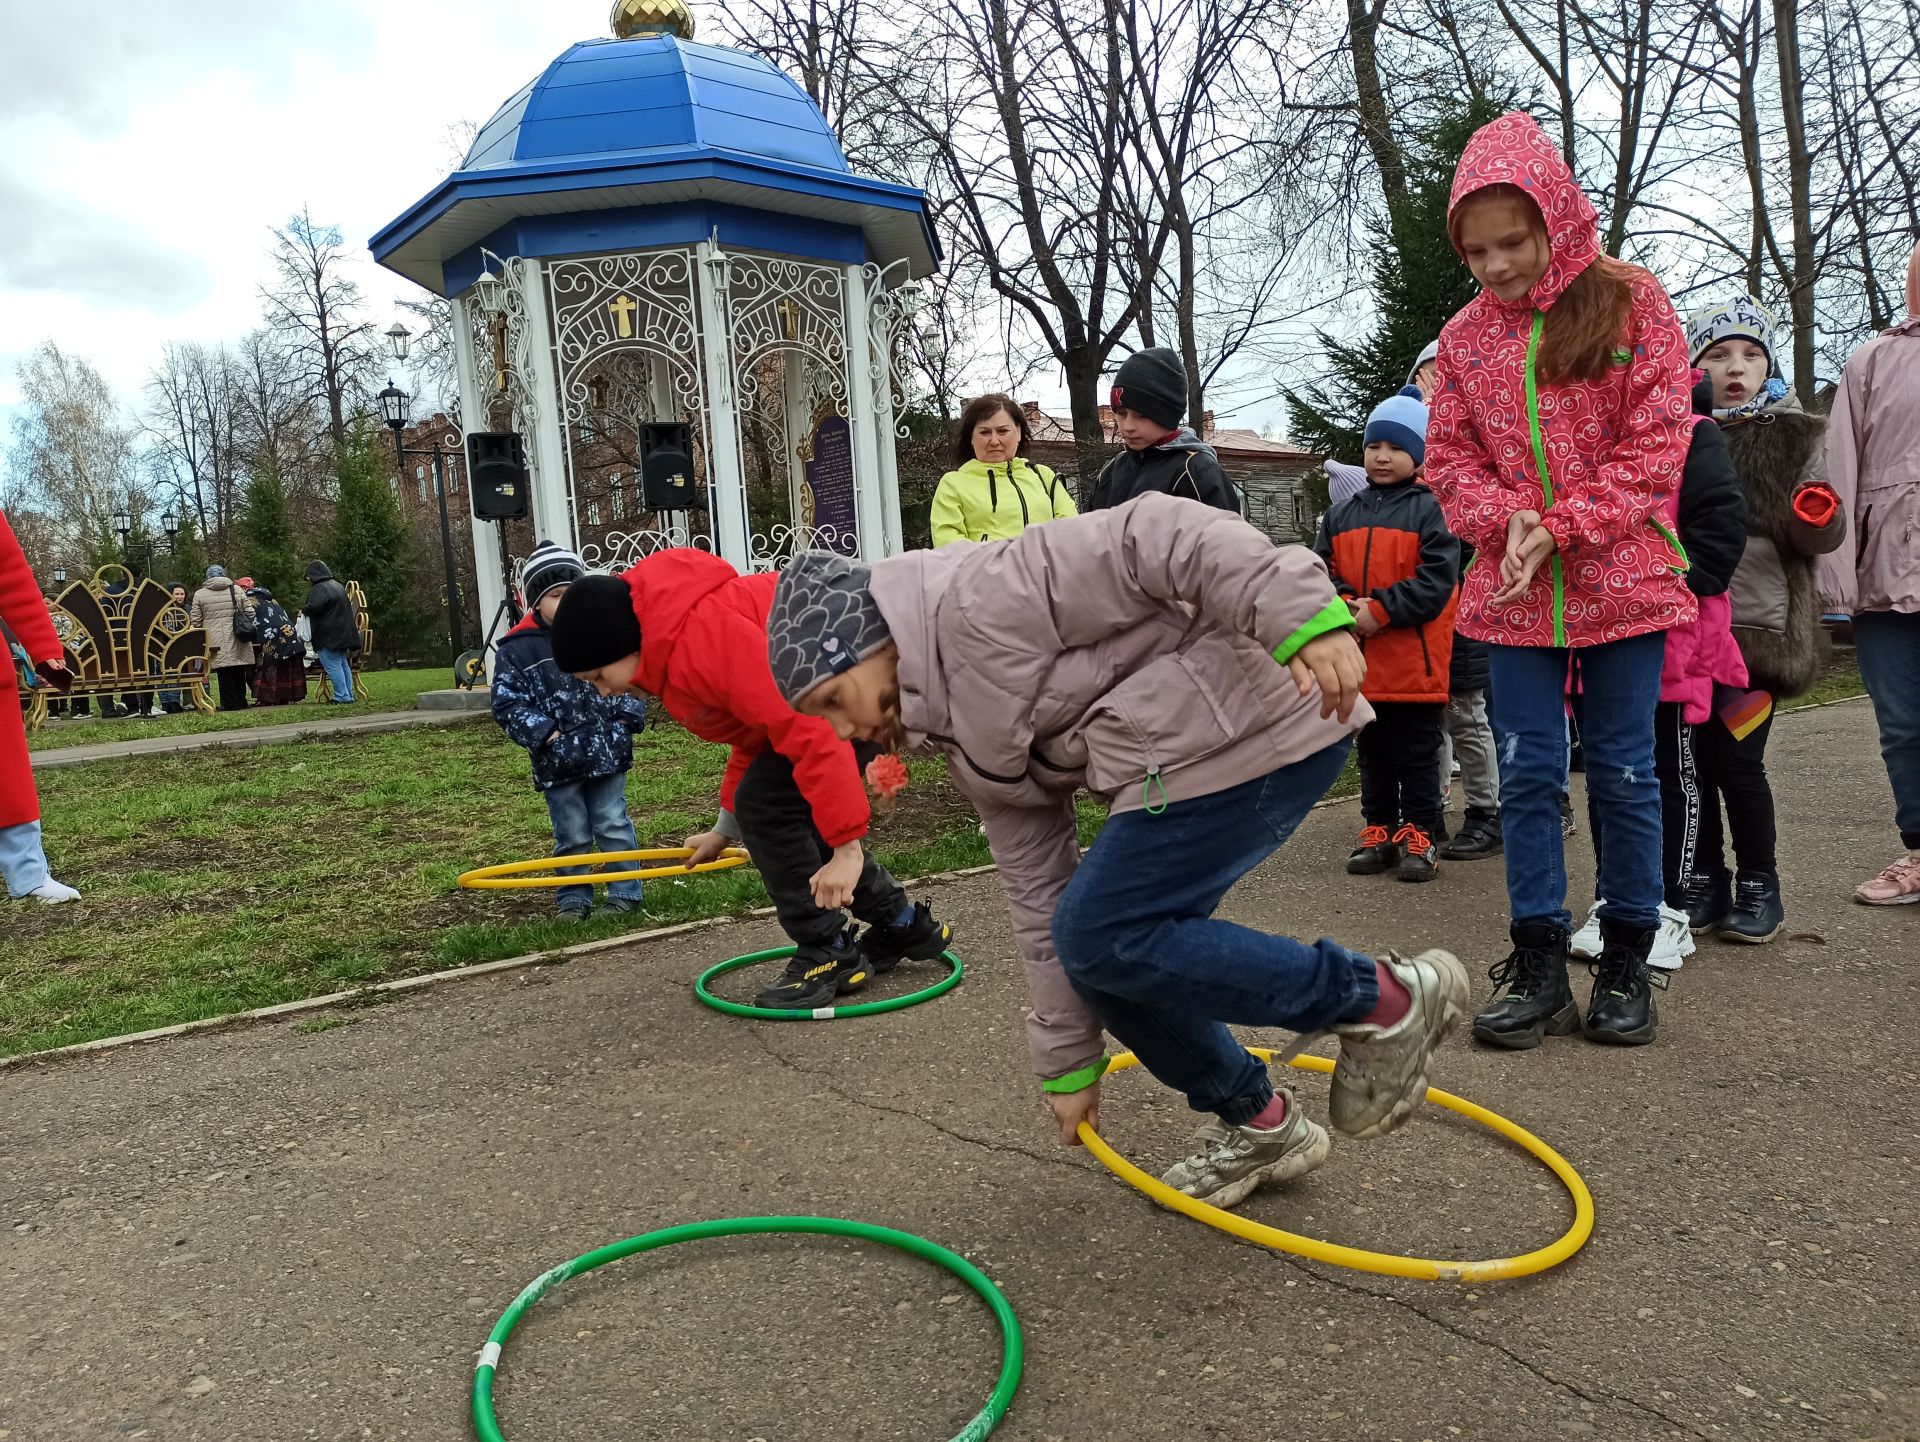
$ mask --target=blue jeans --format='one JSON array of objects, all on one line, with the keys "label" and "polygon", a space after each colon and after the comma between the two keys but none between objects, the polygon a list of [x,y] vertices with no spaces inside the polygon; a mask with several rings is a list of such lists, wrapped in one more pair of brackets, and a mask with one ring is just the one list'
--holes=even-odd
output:
[{"label": "blue jeans", "polygon": [[1161,1082],[1187,1095],[1190,1106],[1237,1126],[1262,1110],[1274,1096],[1266,1065],[1248,1054],[1226,1023],[1313,1031],[1367,1015],[1379,1000],[1375,962],[1325,939],[1311,945],[1212,918],[1212,913],[1233,884],[1280,847],[1340,773],[1352,744],[1346,739],[1300,762],[1225,791],[1173,803],[1157,815],[1135,810],[1111,817],[1055,908],[1052,932],[1062,967],[1075,989],[1104,1025]]},{"label": "blue jeans", "polygon": [[[544,792],[554,830],[556,857],[587,854],[596,849],[611,852],[638,849],[638,842],[626,801],[627,773],[622,771],[609,776],[555,786]],[[558,888],[555,905],[561,912],[591,910],[594,887],[590,884]],[[643,887],[640,881],[621,881],[607,885],[608,899],[637,905],[641,901]],[[592,867],[564,868],[557,875],[589,875]]]},{"label": "blue jeans", "polygon": [[1879,729],[1882,755],[1895,797],[1897,822],[1904,846],[1920,851],[1920,613],[1870,612],[1853,618],[1857,660],[1873,705]]},{"label": "blue jeans", "polygon": [[1490,717],[1499,750],[1501,811],[1510,912],[1515,924],[1547,923],[1570,930],[1573,922],[1566,904],[1567,881],[1559,802],[1566,781],[1569,743],[1566,714],[1569,656],[1577,658],[1582,688],[1581,727],[1591,808],[1606,815],[1606,845],[1598,858],[1602,916],[1627,926],[1656,928],[1662,901],[1660,788],[1655,763],[1654,726],[1666,637],[1657,632],[1578,650],[1488,645],[1492,679]]},{"label": "blue jeans", "polygon": [[349,652],[317,649],[316,656],[327,678],[335,701],[352,702],[355,698]]},{"label": "blue jeans", "polygon": [[15,899],[25,897],[48,882],[51,878],[43,846],[41,824],[38,820],[0,828],[0,879],[4,879],[8,895]]}]

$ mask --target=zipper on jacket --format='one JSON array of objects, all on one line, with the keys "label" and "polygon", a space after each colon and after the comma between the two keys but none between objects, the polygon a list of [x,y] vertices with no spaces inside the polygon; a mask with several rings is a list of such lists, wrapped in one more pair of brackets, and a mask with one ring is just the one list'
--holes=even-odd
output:
[{"label": "zipper on jacket", "polygon": [[[1544,498],[1544,509],[1552,509],[1554,493],[1548,464],[1539,412],[1537,386],[1537,356],[1546,318],[1544,312],[1536,309],[1533,315],[1525,362],[1525,390],[1531,441]],[[1553,644],[1561,649],[1567,645],[1564,620],[1565,592],[1563,560],[1557,548],[1550,557],[1553,595]]]},{"label": "zipper on jacket", "polygon": [[1010,484],[1014,490],[1020,505],[1023,530],[1032,524],[1027,501],[1023,489],[1014,478],[1009,461],[1008,466],[1008,475]]},{"label": "zipper on jacket", "polygon": [[987,770],[979,765],[954,738],[929,732],[928,740],[943,746],[950,746],[974,773],[986,780],[1003,785],[1016,785],[1028,779],[1025,773],[1012,776],[1001,775]]},{"label": "zipper on jacket", "polygon": [[1674,568],[1677,574],[1686,575],[1691,569],[1690,558],[1682,542],[1675,531],[1668,527],[1657,515],[1649,518],[1652,524],[1666,540],[1680,561],[1680,565]]},{"label": "zipper on jacket", "polygon": [[1435,674],[1431,662],[1431,657],[1426,634],[1427,623],[1423,623],[1415,628],[1418,635],[1423,659],[1423,668],[1426,675],[1432,678]]}]

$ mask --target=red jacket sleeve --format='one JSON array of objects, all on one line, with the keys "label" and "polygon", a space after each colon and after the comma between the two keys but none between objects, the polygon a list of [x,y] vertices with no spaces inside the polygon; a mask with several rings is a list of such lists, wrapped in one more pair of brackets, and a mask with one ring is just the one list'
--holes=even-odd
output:
[{"label": "red jacket sleeve", "polygon": [[[870,816],[866,792],[849,743],[840,740],[826,721],[796,714],[775,687],[768,660],[766,632],[742,616],[720,617],[724,633],[715,637],[714,654],[726,657],[724,707],[743,727],[764,734],[769,745],[792,763],[798,788],[809,804],[816,825],[827,844],[834,848],[859,839],[867,833]],[[731,812],[738,781],[759,749],[736,744],[722,783],[721,806]]]},{"label": "red jacket sleeve", "polygon": [[33,663],[60,660],[63,650],[46,605],[22,549],[4,516],[0,513],[0,616],[19,639]]}]

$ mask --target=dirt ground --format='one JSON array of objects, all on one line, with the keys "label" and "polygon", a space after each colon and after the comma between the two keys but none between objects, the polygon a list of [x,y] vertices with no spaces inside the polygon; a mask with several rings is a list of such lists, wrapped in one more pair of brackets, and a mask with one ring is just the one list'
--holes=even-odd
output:
[{"label": "dirt ground", "polygon": [[[1892,856],[1891,806],[1866,706],[1853,703],[1782,719],[1773,736],[1791,937],[1757,951],[1705,943],[1665,996],[1657,1045],[1610,1051],[1568,1037],[1518,1056],[1450,1045],[1434,1080],[1513,1117],[1561,1148],[1594,1189],[1599,1225],[1582,1254],[1546,1276],[1477,1288],[1376,1278],[1273,1255],[1156,1209],[1053,1136],[1024,1065],[1020,982],[993,876],[942,886],[929,899],[959,927],[967,981],[933,1004],[858,1022],[755,1024],[699,1007],[688,982],[706,964],[777,940],[764,922],[669,938],[558,967],[447,985],[313,1033],[283,1023],[0,1072],[0,1440],[42,1442],[112,1439],[462,1439],[474,1354],[521,1285],[557,1262],[633,1233],[712,1216],[813,1212],[899,1226],[968,1255],[1003,1287],[1027,1330],[1028,1372],[1000,1436],[1015,1442],[1190,1439],[1920,1438],[1920,1248],[1915,1227],[1920,910],[1854,907],[1849,887]],[[640,1257],[564,1285],[535,1307],[500,1368],[500,1416],[513,1442],[592,1438],[639,1442],[927,1442],[952,1436],[987,1396],[998,1360],[990,1316],[958,1283],[919,1261],[834,1240],[708,1242]],[[1538,1164],[1473,1125],[1431,1109],[1393,1139],[1337,1145],[1321,1173],[1247,1206],[1259,1219],[1348,1242],[1441,1257],[1500,1256],[1542,1245],[1568,1224],[1566,1195]],[[1479,969],[1504,953],[1500,865],[1455,865],[1424,889],[1341,873],[1353,812],[1324,809],[1228,903],[1235,919],[1374,947],[1448,944]],[[1104,1119],[1114,1144],[1156,1171],[1178,1156],[1195,1118],[1141,1072],[1110,1081]],[[1320,1111],[1322,1080],[1301,1075],[1301,1094]]]}]

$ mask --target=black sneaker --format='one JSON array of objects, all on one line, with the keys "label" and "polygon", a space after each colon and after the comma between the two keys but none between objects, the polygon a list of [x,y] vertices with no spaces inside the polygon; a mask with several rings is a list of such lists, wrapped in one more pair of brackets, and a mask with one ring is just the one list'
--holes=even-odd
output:
[{"label": "black sneaker", "polygon": [[1500,855],[1504,849],[1502,831],[1497,813],[1489,815],[1470,809],[1459,832],[1438,850],[1440,859],[1452,861],[1474,861]]},{"label": "black sneaker", "polygon": [[1399,848],[1392,840],[1388,828],[1381,826],[1367,826],[1363,830],[1347,864],[1348,873],[1354,875],[1377,875],[1393,869],[1398,865],[1400,858]]},{"label": "black sneaker", "polygon": [[1395,834],[1394,841],[1402,850],[1397,872],[1399,881],[1418,883],[1432,880],[1437,873],[1433,842],[1425,831],[1408,822]]},{"label": "black sneaker", "polygon": [[754,1003],[764,1009],[805,1010],[826,1006],[841,994],[861,988],[873,973],[851,926],[828,943],[799,947],[789,961],[782,979],[760,991]]},{"label": "black sneaker", "polygon": [[1784,911],[1779,879],[1776,874],[1742,870],[1736,878],[1731,909],[1719,926],[1716,934],[1723,941],[1752,945],[1767,944],[1778,936],[1784,925]]},{"label": "black sneaker", "polygon": [[1506,992],[1492,1001],[1473,1019],[1473,1037],[1482,1043],[1509,1049],[1529,1049],[1539,1046],[1547,1035],[1568,1035],[1580,1029],[1580,1013],[1567,976],[1568,932],[1550,924],[1515,925],[1511,929],[1514,951],[1488,971],[1489,979]]},{"label": "black sneaker", "polygon": [[1652,987],[1666,987],[1666,972],[1650,970],[1647,960],[1656,937],[1657,929],[1622,926],[1603,917],[1601,921],[1602,948],[1598,960],[1589,966],[1595,980],[1583,1029],[1587,1040],[1614,1045],[1644,1045],[1654,1041],[1658,1014],[1651,995]]},{"label": "black sneaker", "polygon": [[1732,878],[1723,868],[1710,873],[1684,875],[1678,882],[1674,908],[1687,913],[1690,930],[1696,934],[1713,930],[1726,920],[1733,909]]},{"label": "black sneaker", "polygon": [[1563,794],[1560,800],[1560,806],[1561,826],[1563,838],[1572,838],[1577,832],[1577,823],[1570,796]]},{"label": "black sneaker", "polygon": [[912,920],[904,927],[870,926],[862,937],[861,947],[875,975],[886,975],[903,960],[933,960],[942,955],[951,945],[951,928],[932,919],[928,904],[914,903]]}]

